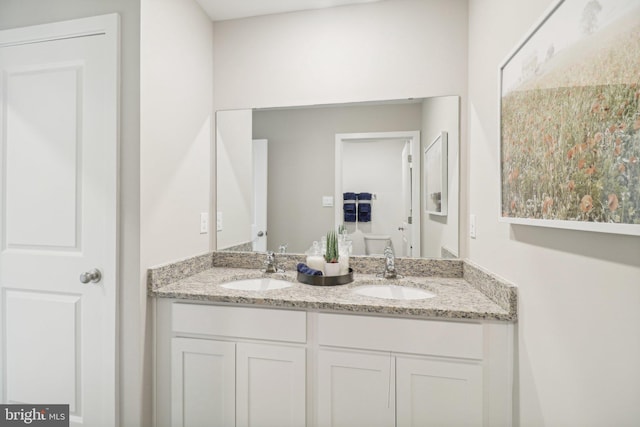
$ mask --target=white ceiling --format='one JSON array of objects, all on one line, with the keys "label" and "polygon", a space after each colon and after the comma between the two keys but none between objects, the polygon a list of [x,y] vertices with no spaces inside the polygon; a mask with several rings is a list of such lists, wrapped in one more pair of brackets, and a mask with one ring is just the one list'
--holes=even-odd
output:
[{"label": "white ceiling", "polygon": [[369,3],[381,0],[196,0],[213,21],[217,21],[250,17],[255,16],[274,14],[313,9],[319,9],[352,4]]}]

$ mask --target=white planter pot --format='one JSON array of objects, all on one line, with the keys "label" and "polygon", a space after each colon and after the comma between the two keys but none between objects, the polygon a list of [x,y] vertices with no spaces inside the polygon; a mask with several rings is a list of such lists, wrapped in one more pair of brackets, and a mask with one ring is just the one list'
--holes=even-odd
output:
[{"label": "white planter pot", "polygon": [[336,276],[340,275],[340,264],[338,263],[325,263],[324,272],[325,276]]}]

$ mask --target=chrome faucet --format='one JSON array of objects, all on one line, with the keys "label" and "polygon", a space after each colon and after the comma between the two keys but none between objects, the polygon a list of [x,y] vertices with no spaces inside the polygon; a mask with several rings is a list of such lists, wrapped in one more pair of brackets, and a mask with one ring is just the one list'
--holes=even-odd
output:
[{"label": "chrome faucet", "polygon": [[266,257],[263,263],[263,264],[265,268],[261,271],[264,273],[280,273],[284,272],[284,270],[277,267],[275,254],[273,251],[269,251],[266,253]]},{"label": "chrome faucet", "polygon": [[394,279],[398,277],[397,272],[395,266],[395,258],[393,248],[389,244],[384,250],[385,264],[385,268],[383,274],[382,272],[382,277],[389,279]]}]

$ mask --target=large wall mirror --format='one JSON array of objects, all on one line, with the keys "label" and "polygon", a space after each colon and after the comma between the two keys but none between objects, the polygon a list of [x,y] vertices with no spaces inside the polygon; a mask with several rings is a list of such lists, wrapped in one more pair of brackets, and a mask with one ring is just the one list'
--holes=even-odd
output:
[{"label": "large wall mirror", "polygon": [[[353,243],[354,254],[375,255],[386,245],[391,244],[397,256],[439,258],[457,257],[459,249],[459,127],[460,101],[457,95],[404,100],[281,108],[218,111],[216,115],[216,194],[217,250],[303,253],[329,230],[343,226]],[[423,157],[424,150],[444,131],[449,138],[446,151],[448,207],[446,215],[434,215],[428,211],[423,189],[426,167]]]}]

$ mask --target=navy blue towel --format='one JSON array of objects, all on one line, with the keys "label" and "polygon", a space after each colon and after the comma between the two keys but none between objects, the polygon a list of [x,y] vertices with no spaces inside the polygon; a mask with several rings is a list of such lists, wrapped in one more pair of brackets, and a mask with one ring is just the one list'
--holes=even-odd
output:
[{"label": "navy blue towel", "polygon": [[371,222],[371,206],[372,194],[370,193],[364,192],[358,194],[359,203],[358,204],[358,222]]},{"label": "navy blue towel", "polygon": [[369,203],[359,203],[358,206],[358,221],[361,222],[371,222],[371,204]]},{"label": "navy blue towel", "polygon": [[356,204],[354,203],[344,203],[343,207],[344,213],[344,222],[356,222]]},{"label": "navy blue towel", "polygon": [[309,275],[318,276],[322,276],[323,272],[322,271],[313,269],[307,266],[306,264],[302,263],[298,263],[297,266],[297,271],[304,274]]},{"label": "navy blue towel", "polygon": [[355,202],[357,197],[356,193],[350,192],[344,192],[343,195],[344,202],[343,203],[344,218],[344,222],[356,222],[357,215],[356,206]]}]

